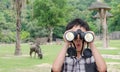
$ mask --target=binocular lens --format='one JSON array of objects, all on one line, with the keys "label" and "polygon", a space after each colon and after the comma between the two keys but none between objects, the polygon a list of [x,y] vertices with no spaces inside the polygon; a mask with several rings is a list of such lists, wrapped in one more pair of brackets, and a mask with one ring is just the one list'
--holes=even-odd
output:
[{"label": "binocular lens", "polygon": [[72,41],[74,38],[74,34],[71,32],[67,32],[65,36],[65,37],[68,41]]},{"label": "binocular lens", "polygon": [[79,35],[81,40],[85,40],[87,42],[92,42],[94,40],[94,36],[91,32],[87,32],[86,33],[84,32],[80,32],[82,31],[78,32],[79,31],[76,32],[74,32],[70,31],[66,33],[65,36],[65,37],[67,41],[71,41],[76,40],[78,35]]},{"label": "binocular lens", "polygon": [[92,33],[86,33],[84,37],[85,41],[88,42],[92,42],[94,39],[94,37]]}]

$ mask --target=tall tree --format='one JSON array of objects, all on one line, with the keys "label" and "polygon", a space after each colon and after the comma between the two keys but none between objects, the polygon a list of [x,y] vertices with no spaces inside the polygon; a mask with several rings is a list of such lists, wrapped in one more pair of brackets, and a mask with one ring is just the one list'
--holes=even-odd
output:
[{"label": "tall tree", "polygon": [[15,7],[16,13],[16,46],[15,53],[13,54],[17,55],[21,55],[20,41],[20,37],[21,25],[21,16],[22,4],[23,0],[14,0]]},{"label": "tall tree", "polygon": [[45,28],[48,29],[49,33],[50,41],[52,41],[52,38],[54,27],[61,24],[64,24],[65,20],[65,15],[67,18],[66,10],[68,9],[64,7],[66,7],[66,0],[35,0],[34,5],[34,19],[35,17],[38,21],[39,26],[47,27]]}]

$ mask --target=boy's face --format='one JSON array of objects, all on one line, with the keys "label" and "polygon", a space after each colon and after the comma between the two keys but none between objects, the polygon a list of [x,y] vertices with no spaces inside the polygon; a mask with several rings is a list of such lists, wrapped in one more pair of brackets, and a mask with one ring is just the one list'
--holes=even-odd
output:
[{"label": "boy's face", "polygon": [[[81,41],[80,36],[77,36],[77,39],[73,40],[74,43],[76,47],[77,52],[81,52],[82,46],[82,39]],[[77,31],[79,28],[82,32],[86,32],[86,29],[80,26],[74,26],[71,30],[73,31]]]}]

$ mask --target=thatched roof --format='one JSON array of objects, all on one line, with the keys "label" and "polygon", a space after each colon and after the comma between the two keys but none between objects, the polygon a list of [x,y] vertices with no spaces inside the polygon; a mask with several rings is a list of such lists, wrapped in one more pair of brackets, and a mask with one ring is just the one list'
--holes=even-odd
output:
[{"label": "thatched roof", "polygon": [[108,10],[112,9],[105,3],[99,2],[93,2],[89,8],[87,9],[92,10],[97,10],[102,8]]},{"label": "thatched roof", "polygon": [[[106,12],[106,17],[112,17],[113,15],[107,11]],[[100,18],[100,16],[98,12],[97,13],[94,17],[93,15],[93,18]]]}]

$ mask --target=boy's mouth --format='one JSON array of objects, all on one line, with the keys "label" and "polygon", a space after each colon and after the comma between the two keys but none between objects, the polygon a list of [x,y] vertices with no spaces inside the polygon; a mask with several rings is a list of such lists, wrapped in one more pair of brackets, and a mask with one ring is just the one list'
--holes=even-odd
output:
[{"label": "boy's mouth", "polygon": [[77,44],[77,46],[80,46],[80,44]]}]

